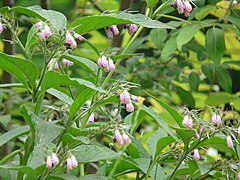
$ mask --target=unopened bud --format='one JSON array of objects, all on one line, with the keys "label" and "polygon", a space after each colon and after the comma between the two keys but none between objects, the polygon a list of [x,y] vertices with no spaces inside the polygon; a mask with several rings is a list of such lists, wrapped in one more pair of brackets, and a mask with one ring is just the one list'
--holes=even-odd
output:
[{"label": "unopened bud", "polygon": [[65,67],[68,67],[73,65],[73,62],[66,59],[63,59],[63,62],[62,62]]},{"label": "unopened bud", "polygon": [[233,148],[234,144],[233,146],[233,142],[231,136],[227,136],[227,145],[229,148]]},{"label": "unopened bud", "polygon": [[196,150],[195,148],[193,158],[195,161],[198,161],[200,158],[199,152],[197,148]]},{"label": "unopened bud", "polygon": [[132,103],[130,102],[131,103],[127,103],[126,106],[126,111],[129,112],[133,112],[134,111],[134,107]]},{"label": "unopened bud", "polygon": [[222,122],[220,115],[219,115],[215,113],[214,113],[211,118],[211,120],[213,124],[214,125],[219,126],[223,123]]},{"label": "unopened bud", "polygon": [[182,126],[183,125],[188,128],[191,129],[193,126],[193,120],[190,116],[186,115],[185,117],[184,115],[184,118],[182,122]]}]

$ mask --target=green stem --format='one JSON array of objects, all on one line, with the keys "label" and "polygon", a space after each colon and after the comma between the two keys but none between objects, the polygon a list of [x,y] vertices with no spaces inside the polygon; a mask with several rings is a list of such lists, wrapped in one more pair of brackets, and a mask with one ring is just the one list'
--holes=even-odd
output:
[{"label": "green stem", "polygon": [[23,158],[23,154],[22,154],[21,150],[17,150],[15,151],[14,151],[6,156],[2,159],[1,158],[0,164],[2,164],[8,160],[9,159],[13,157],[18,154],[19,154],[21,160]]},{"label": "green stem", "polygon": [[80,175],[83,176],[84,176],[84,164],[80,164]]}]

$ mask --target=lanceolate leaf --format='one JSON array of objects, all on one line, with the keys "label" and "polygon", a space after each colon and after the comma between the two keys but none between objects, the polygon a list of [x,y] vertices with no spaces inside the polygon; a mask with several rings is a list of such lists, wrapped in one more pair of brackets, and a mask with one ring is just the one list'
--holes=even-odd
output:
[{"label": "lanceolate leaf", "polygon": [[180,97],[183,102],[184,102],[190,107],[194,108],[195,106],[195,101],[191,93],[178,86],[175,86]]},{"label": "lanceolate leaf", "polygon": [[230,93],[231,93],[232,89],[232,81],[231,77],[226,69],[222,68],[223,67],[220,67],[216,68],[216,73],[218,81],[221,87],[226,91]]},{"label": "lanceolate leaf", "polygon": [[172,27],[159,21],[151,19],[142,14],[132,14],[124,12],[120,12],[122,13],[113,14],[109,14],[90,16],[82,17],[74,21],[71,26],[77,32],[81,34],[83,34],[89,32],[89,31],[98,29],[106,27],[111,25],[126,24],[136,24],[149,28],[168,28],[173,29]]},{"label": "lanceolate leaf", "polygon": [[225,47],[224,34],[222,30],[214,27],[214,28],[208,30],[206,36],[206,51],[208,52],[209,56],[214,63],[215,65],[219,65],[221,61],[221,59],[225,51]]},{"label": "lanceolate leaf", "polygon": [[200,79],[198,74],[196,72],[192,72],[189,76],[189,85],[192,90],[197,91],[200,83]]},{"label": "lanceolate leaf", "polygon": [[37,66],[30,61],[24,59],[18,58],[14,56],[8,55],[1,53],[0,54],[0,68],[4,69],[4,70],[9,72],[11,74],[22,83],[23,83],[27,88],[30,83],[32,87],[34,87],[36,82],[35,82],[39,74],[39,70],[38,70]]},{"label": "lanceolate leaf", "polygon": [[153,6],[159,1],[157,0],[146,0],[147,3],[149,8],[153,8]]}]

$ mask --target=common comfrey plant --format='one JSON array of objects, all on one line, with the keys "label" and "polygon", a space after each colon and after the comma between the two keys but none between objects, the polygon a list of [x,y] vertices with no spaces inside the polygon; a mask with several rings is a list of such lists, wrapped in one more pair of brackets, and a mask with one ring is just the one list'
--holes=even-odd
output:
[{"label": "common comfrey plant", "polygon": [[[141,85],[124,80],[124,72],[120,67],[121,62],[131,57],[145,56],[129,52],[144,28],[175,29],[168,24],[160,22],[157,15],[163,12],[166,7],[170,8],[172,1],[167,1],[157,6],[158,1],[147,1],[147,7],[144,15],[139,13],[135,14],[126,11],[79,18],[67,26],[67,19],[62,13],[50,10],[44,10],[37,6],[6,8],[1,9],[0,34],[7,30],[11,32],[14,38],[10,41],[18,46],[21,50],[22,55],[11,55],[0,53],[0,68],[8,72],[15,77],[17,83],[4,84],[0,87],[17,92],[24,100],[18,104],[15,118],[21,122],[0,136],[0,146],[6,145],[8,150],[0,161],[0,177],[7,179],[74,179],[78,178],[93,179],[115,179],[133,173],[137,179],[147,179],[151,177],[155,179],[175,179],[179,178],[200,179],[210,176],[214,178],[238,177],[239,169],[238,165],[239,155],[238,138],[240,134],[238,125],[227,125],[222,110],[215,109],[208,113],[210,119],[205,119],[195,110],[186,110],[183,116],[175,109],[144,91],[140,93]],[[100,49],[85,34],[97,29],[105,29],[107,38],[111,38],[125,33],[128,38],[122,47],[116,49],[108,47]],[[147,105],[141,96],[146,95],[155,100],[164,107],[173,123],[164,120]],[[27,38],[22,41],[17,23],[9,16],[9,12],[19,16],[20,20],[30,22]],[[188,17],[192,9],[190,1],[175,1],[173,6]],[[142,138],[145,133],[141,131],[142,124],[149,123],[153,118],[155,133],[149,135],[147,142]],[[89,46],[88,54],[82,55],[79,50]],[[14,140],[14,147],[8,146],[8,142]],[[120,25],[124,28],[121,33],[118,28]]]}]

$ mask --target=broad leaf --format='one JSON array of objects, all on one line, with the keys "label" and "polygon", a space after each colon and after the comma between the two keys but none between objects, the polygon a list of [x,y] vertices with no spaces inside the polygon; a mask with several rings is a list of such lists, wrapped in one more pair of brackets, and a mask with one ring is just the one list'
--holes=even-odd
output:
[{"label": "broad leaf", "polygon": [[225,51],[225,47],[224,34],[222,30],[214,27],[214,28],[209,29],[206,34],[206,44],[205,42],[206,49],[207,53],[208,51],[209,56],[214,63],[215,65],[219,65],[221,61],[221,57],[222,58]]},{"label": "broad leaf", "polygon": [[158,156],[165,147],[174,142],[176,141],[170,136],[166,136],[168,137],[163,137],[159,139],[156,145],[155,156],[155,157]]},{"label": "broad leaf", "polygon": [[114,14],[110,14],[98,15],[82,17],[74,21],[71,26],[77,32],[81,34],[87,33],[87,32],[98,29],[106,27],[111,25],[126,24],[136,24],[149,28],[169,28],[173,29],[172,27],[159,21],[151,19],[142,14],[132,14],[124,12],[120,12],[122,13]]},{"label": "broad leaf", "polygon": [[39,71],[36,65],[30,61],[24,59],[18,58],[14,56],[3,54],[5,53],[0,53],[0,68],[1,68],[13,75],[13,76],[27,87],[31,84],[31,87],[34,87],[36,82],[35,82],[39,74]]},{"label": "broad leaf", "polygon": [[153,6],[159,1],[157,0],[146,0],[147,4],[149,8],[153,8]]},{"label": "broad leaf", "polygon": [[64,93],[53,88],[51,88],[47,90],[48,93],[54,96],[60,100],[64,102],[69,105],[71,105],[73,103],[73,99]]},{"label": "broad leaf", "polygon": [[167,57],[173,53],[174,53],[177,48],[176,36],[173,36],[165,42],[163,49],[161,53],[161,58],[164,60],[166,60]]},{"label": "broad leaf", "polygon": [[206,77],[210,80],[213,80],[214,74],[215,73],[214,69],[214,65],[212,64],[203,64],[201,67],[202,71]]},{"label": "broad leaf", "polygon": [[219,67],[216,69],[216,73],[218,81],[221,87],[226,91],[230,93],[232,92],[232,81],[231,77],[226,69],[222,68],[223,67]]},{"label": "broad leaf", "polygon": [[150,156],[146,150],[143,146],[140,141],[133,137],[132,139],[131,137],[131,144],[128,145],[127,150],[128,154],[134,159],[141,158],[150,158]]},{"label": "broad leaf", "polygon": [[185,90],[179,86],[175,86],[179,96],[180,96],[181,100],[186,103],[189,107],[194,108],[195,106],[195,101],[191,93]]},{"label": "broad leaf", "polygon": [[198,91],[199,83],[200,85],[200,80],[199,76],[196,72],[192,72],[189,76],[189,85],[192,90],[197,91]]},{"label": "broad leaf", "polygon": [[165,39],[166,41],[167,35],[167,30],[165,29],[152,29],[150,32],[150,36],[152,41],[156,46],[158,49],[162,49],[162,48],[164,44]]}]

